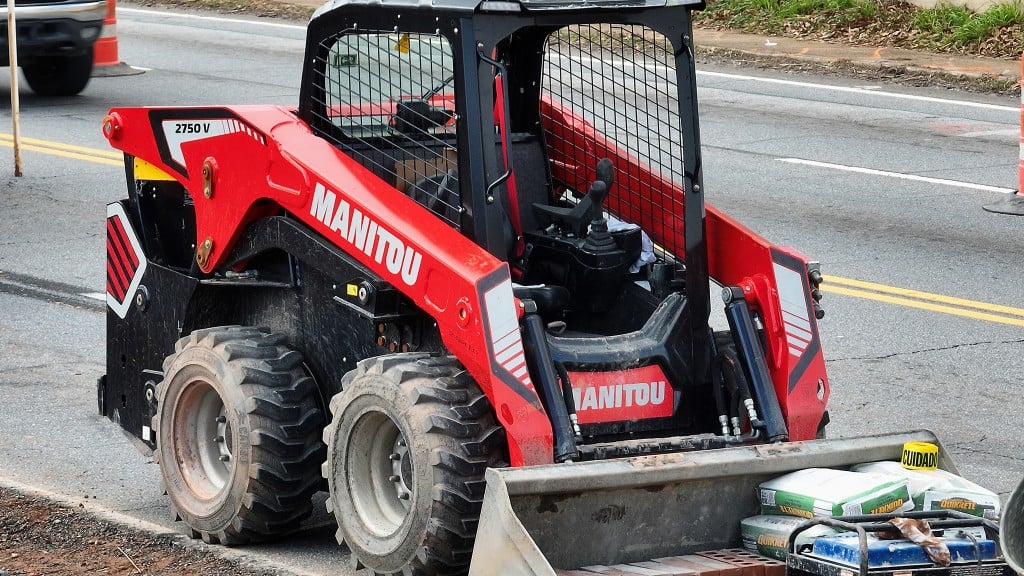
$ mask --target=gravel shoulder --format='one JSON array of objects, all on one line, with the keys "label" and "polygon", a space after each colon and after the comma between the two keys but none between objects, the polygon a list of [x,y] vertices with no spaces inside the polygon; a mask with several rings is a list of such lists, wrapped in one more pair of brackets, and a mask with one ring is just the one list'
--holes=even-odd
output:
[{"label": "gravel shoulder", "polygon": [[82,502],[58,501],[35,494],[29,494],[7,487],[0,487],[0,576],[106,574],[155,576],[189,574],[247,576],[282,576],[290,573],[279,568],[254,566],[247,562],[224,557],[240,553],[218,546],[209,546],[181,535],[165,531],[161,532],[135,527],[97,513],[91,506]]}]

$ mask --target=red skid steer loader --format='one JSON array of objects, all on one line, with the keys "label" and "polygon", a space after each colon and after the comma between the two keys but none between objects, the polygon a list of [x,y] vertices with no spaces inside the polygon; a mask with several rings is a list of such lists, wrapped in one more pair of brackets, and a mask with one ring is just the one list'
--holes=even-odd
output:
[{"label": "red skid steer loader", "polygon": [[[934,440],[930,433],[823,441],[829,388],[816,323],[821,317],[818,265],[794,250],[773,245],[704,202],[691,21],[698,0],[431,0],[352,0],[324,5],[309,23],[299,105],[112,109],[102,132],[125,156],[127,198],[107,207],[108,372],[99,382],[99,408],[159,462],[172,510],[192,536],[231,546],[292,532],[312,510],[311,496],[322,489],[355,565],[379,574],[544,574],[738,546],[738,519],[757,512],[756,483],[787,470],[898,458],[905,440]],[[712,283],[720,289],[727,326],[711,327]]]}]

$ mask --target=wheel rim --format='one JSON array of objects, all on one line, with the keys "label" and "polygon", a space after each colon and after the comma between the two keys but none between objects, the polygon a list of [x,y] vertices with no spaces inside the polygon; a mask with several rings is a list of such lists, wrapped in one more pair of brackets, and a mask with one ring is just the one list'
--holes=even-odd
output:
[{"label": "wheel rim", "polygon": [[223,401],[218,392],[206,380],[191,381],[178,400],[172,422],[174,438],[175,459],[182,477],[194,494],[201,499],[210,499],[218,495],[227,485],[233,466],[231,423],[228,418]]},{"label": "wheel rim", "polygon": [[355,514],[367,531],[379,537],[387,537],[398,531],[411,509],[411,500],[414,496],[413,485],[413,465],[406,441],[397,425],[387,414],[376,411],[368,411],[360,416],[352,428],[345,463],[347,484]]}]

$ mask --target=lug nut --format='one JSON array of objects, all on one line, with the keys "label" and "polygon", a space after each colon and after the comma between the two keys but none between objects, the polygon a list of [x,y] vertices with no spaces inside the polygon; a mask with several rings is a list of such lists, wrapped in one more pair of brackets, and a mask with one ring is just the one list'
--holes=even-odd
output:
[{"label": "lug nut", "polygon": [[389,481],[394,483],[398,483],[401,479],[400,476],[396,475],[393,475],[389,476]]},{"label": "lug nut", "polygon": [[393,453],[388,457],[393,461],[397,461],[401,460],[401,456],[397,453]]},{"label": "lug nut", "polygon": [[216,422],[219,423],[226,423],[227,420],[225,416],[221,415],[216,417]]},{"label": "lug nut", "polygon": [[405,500],[409,500],[410,498],[410,494],[408,493],[402,493],[398,495],[399,499]]},{"label": "lug nut", "polygon": [[222,455],[218,457],[218,460],[222,462],[226,462],[230,460],[230,456],[228,455]]},{"label": "lug nut", "polygon": [[224,436],[221,436],[219,435],[214,438],[214,442],[217,443],[223,443],[225,440]]}]

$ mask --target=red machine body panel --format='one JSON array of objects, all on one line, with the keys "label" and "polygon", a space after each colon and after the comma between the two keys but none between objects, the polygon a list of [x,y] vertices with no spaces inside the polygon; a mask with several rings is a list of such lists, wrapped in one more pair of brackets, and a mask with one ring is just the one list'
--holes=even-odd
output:
[{"label": "red machine body panel", "polygon": [[[399,289],[436,320],[445,345],[463,363],[489,397],[508,436],[512,466],[551,463],[552,429],[527,372],[508,266],[448,226],[438,226],[434,214],[314,134],[287,108],[268,105],[206,108],[131,108],[111,110],[103,129],[112,146],[152,164],[176,178],[188,189],[195,204],[198,254],[201,269],[208,272],[222,265],[248,222],[284,211],[293,215]],[[806,282],[806,258],[795,251],[777,248],[709,205],[706,216],[711,276],[723,284],[743,286],[752,307],[764,318],[769,367],[792,440],[814,438],[828,398],[828,382]],[[678,255],[684,251],[682,190],[555,103],[544,100],[542,116],[557,115],[548,139],[553,176],[582,191],[590,181],[586,167],[565,162],[558,150],[588,150],[589,159],[612,158],[623,177],[607,201],[608,208],[621,219],[639,224],[657,244]],[[651,366],[614,372],[581,372],[571,375],[581,424],[671,416],[675,397],[659,367]],[[658,220],[640,208],[640,198],[654,196],[674,199],[667,208],[673,221]],[[786,278],[780,293],[780,274]]]},{"label": "red machine body panel", "polygon": [[518,329],[516,305],[507,266],[448,226],[440,226],[432,213],[317,136],[287,108],[270,105],[208,108],[138,108],[112,109],[102,127],[112,146],[152,164],[176,178],[188,189],[195,204],[197,246],[209,250],[200,268],[207,272],[222,264],[248,222],[286,210],[397,288],[436,319],[445,346],[457,356],[488,396],[508,434],[511,465],[549,464],[552,458],[552,429],[528,375],[524,377],[518,366],[497,360],[498,352],[522,357],[522,344],[506,334],[510,322]]}]

